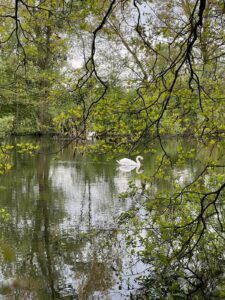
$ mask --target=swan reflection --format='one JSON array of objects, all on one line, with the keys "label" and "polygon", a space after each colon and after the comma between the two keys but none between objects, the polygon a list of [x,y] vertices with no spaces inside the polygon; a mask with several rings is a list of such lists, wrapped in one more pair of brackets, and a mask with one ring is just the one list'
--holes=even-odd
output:
[{"label": "swan reflection", "polygon": [[143,170],[140,170],[140,166],[132,165],[120,165],[117,169],[122,172],[129,172],[133,170],[135,170],[137,174],[139,174],[143,173]]}]

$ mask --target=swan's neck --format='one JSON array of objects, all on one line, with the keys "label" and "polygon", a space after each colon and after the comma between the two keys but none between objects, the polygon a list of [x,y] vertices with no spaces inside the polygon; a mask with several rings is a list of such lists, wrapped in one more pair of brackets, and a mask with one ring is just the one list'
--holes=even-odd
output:
[{"label": "swan's neck", "polygon": [[141,164],[140,159],[139,157],[136,158],[136,162],[138,166],[139,168]]},{"label": "swan's neck", "polygon": [[140,166],[139,164],[136,168],[136,174],[141,174],[143,171],[144,170],[140,170]]}]

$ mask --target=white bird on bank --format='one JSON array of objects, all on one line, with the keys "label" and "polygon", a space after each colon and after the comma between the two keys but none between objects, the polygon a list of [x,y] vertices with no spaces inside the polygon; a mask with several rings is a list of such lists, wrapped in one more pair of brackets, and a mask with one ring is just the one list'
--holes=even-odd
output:
[{"label": "white bird on bank", "polygon": [[136,161],[126,158],[120,159],[122,160],[117,160],[117,163],[122,166],[134,166],[139,168],[141,165],[140,159],[141,160],[143,160],[143,157],[141,156],[137,156],[136,159]]},{"label": "white bird on bank", "polygon": [[87,138],[86,136],[87,140],[89,140],[94,141],[97,135],[95,131],[92,131],[87,133]]}]

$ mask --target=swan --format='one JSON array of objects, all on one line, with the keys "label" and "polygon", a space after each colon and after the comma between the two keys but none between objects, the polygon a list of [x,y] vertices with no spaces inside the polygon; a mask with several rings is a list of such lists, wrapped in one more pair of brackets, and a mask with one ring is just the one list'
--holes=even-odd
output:
[{"label": "swan", "polygon": [[137,156],[136,159],[136,161],[126,158],[120,159],[122,160],[117,160],[117,163],[122,166],[131,166],[140,167],[141,163],[140,160],[143,160],[143,157],[141,156]]}]

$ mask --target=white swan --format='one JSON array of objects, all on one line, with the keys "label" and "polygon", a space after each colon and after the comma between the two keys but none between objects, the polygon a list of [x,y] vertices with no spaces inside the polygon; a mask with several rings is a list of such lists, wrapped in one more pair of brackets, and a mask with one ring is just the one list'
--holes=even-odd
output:
[{"label": "white swan", "polygon": [[120,159],[122,160],[117,160],[117,163],[122,166],[131,166],[140,167],[141,163],[140,160],[143,160],[143,157],[141,156],[137,156],[136,159],[136,161],[126,158]]}]

